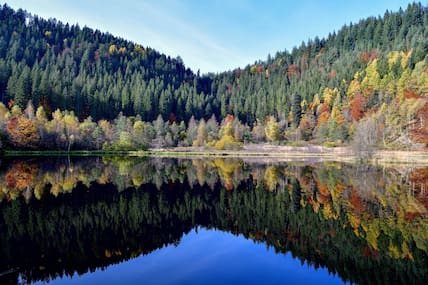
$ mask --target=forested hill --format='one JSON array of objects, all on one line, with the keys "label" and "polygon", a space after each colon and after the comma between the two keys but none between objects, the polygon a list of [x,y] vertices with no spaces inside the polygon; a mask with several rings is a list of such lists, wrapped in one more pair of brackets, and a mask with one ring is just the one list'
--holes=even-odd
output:
[{"label": "forested hill", "polygon": [[94,120],[115,118],[120,112],[129,116],[140,115],[143,121],[152,121],[160,114],[164,120],[188,122],[191,117],[208,119],[213,114],[220,120],[230,115],[251,126],[271,126],[278,130],[269,139],[273,141],[295,139],[327,141],[345,141],[359,133],[372,134],[368,140],[381,140],[383,144],[409,141],[427,143],[428,131],[426,97],[428,93],[428,9],[420,4],[411,4],[404,10],[386,12],[383,16],[367,18],[355,24],[349,24],[323,39],[316,38],[303,43],[291,51],[279,52],[274,56],[244,68],[213,75],[200,76],[185,68],[180,59],[172,59],[149,48],[85,27],[71,26],[52,20],[44,20],[20,10],[15,11],[4,5],[0,10],[0,94],[3,104],[14,103],[24,108],[30,98],[36,107],[42,105],[48,114],[56,109],[73,110],[81,120],[90,115]]},{"label": "forested hill", "polygon": [[[243,70],[236,70],[224,73],[216,77],[213,86],[213,92],[221,102],[221,114],[230,113],[238,116],[242,120],[253,122],[256,118],[263,119],[268,115],[283,116],[288,116],[293,104],[293,96],[297,95],[308,104],[314,100],[315,94],[323,102],[323,93],[326,87],[332,89],[337,88],[340,95],[340,99],[344,99],[356,72],[360,72],[360,80],[366,75],[373,77],[364,70],[377,59],[376,69],[381,79],[389,75],[388,65],[393,65],[393,76],[398,80],[405,68],[413,70],[417,62],[424,60],[428,50],[428,9],[418,4],[408,5],[407,11],[386,12],[383,17],[373,17],[362,20],[358,23],[343,26],[337,33],[333,32],[325,39],[314,38],[302,43],[291,51],[278,52],[275,56],[248,66]],[[390,52],[403,52],[398,57]],[[406,56],[406,64],[400,62]],[[395,57],[393,63],[391,57]]]},{"label": "forested hill", "polygon": [[29,14],[22,10],[15,11],[6,5],[0,6],[0,94],[2,103],[7,103],[11,100],[23,108],[30,98],[35,106],[42,105],[49,112],[58,108],[74,110],[80,118],[90,115],[94,118],[104,118],[111,119],[117,116],[120,111],[128,115],[139,113],[147,120],[155,119],[159,112],[167,116],[172,110],[173,102],[187,101],[189,94],[195,94],[194,81],[195,76],[190,69],[186,69],[180,58],[171,58],[152,49],[102,32],[85,27],[81,28],[77,25],[64,24],[54,19],[46,20]]}]

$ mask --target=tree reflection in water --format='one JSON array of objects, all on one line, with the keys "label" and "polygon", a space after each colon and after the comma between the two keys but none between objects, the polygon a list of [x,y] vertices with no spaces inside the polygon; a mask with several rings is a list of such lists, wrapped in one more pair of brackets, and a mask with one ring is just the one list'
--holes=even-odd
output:
[{"label": "tree reflection in water", "polygon": [[364,284],[393,283],[422,284],[428,277],[428,223],[427,219],[428,199],[426,192],[428,180],[428,170],[424,168],[387,168],[328,163],[286,163],[228,159],[162,159],[112,158],[35,159],[16,159],[3,162],[0,174],[0,255],[0,283],[16,284],[20,277],[26,282],[46,280],[76,272],[80,274],[149,253],[168,244],[178,244],[182,236],[196,227],[201,226],[243,235],[247,238],[261,242],[281,253],[291,252],[293,256],[316,267],[327,267],[330,272],[337,273],[344,280]]}]

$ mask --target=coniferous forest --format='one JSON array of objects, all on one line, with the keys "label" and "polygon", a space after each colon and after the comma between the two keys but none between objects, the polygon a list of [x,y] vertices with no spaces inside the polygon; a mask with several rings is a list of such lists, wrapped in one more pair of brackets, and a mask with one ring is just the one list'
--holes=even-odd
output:
[{"label": "coniferous forest", "polygon": [[275,143],[308,142],[332,146],[344,144],[366,145],[385,148],[424,148],[428,142],[428,29],[428,8],[414,2],[405,9],[351,23],[323,38],[310,39],[290,51],[284,50],[245,67],[216,74],[201,74],[186,67],[181,58],[172,58],[148,47],[149,43],[136,43],[86,27],[64,23],[54,19],[46,20],[22,10],[15,11],[5,4],[0,7],[0,133],[2,149],[110,149],[117,150],[140,149],[148,147],[205,146],[221,149],[241,147],[244,142],[271,142]]}]

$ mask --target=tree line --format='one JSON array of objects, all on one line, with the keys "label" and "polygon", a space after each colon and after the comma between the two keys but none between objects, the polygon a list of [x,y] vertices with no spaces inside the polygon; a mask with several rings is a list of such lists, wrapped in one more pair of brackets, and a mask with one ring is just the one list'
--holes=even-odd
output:
[{"label": "tree line", "polygon": [[244,141],[248,142],[252,140],[263,141],[271,131],[262,127],[253,129],[254,135],[248,125],[244,125],[230,114],[219,123],[214,115],[207,122],[203,118],[198,121],[192,116],[186,125],[183,120],[179,123],[166,121],[159,114],[156,120],[149,122],[142,121],[140,116],[126,116],[121,113],[113,121],[101,120],[94,122],[90,116],[80,121],[73,111],[61,111],[57,108],[49,119],[42,105],[36,111],[31,101],[23,111],[18,105],[12,105],[10,109],[0,102],[0,136],[3,148],[11,150],[21,149],[26,150],[59,150],[63,151],[78,150],[144,150],[148,147],[158,148],[184,146],[206,146],[218,149],[236,149],[241,148]]}]

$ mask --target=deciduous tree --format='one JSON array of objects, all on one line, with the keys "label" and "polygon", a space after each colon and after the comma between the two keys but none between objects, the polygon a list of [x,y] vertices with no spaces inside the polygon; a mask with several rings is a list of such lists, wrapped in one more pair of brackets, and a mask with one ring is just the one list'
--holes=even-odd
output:
[{"label": "deciduous tree", "polygon": [[38,131],[33,121],[30,120],[21,116],[15,116],[10,119],[7,125],[7,132],[9,136],[10,141],[18,148],[29,149],[36,149],[38,146],[40,138]]},{"label": "deciduous tree", "polygon": [[265,134],[268,139],[272,142],[274,142],[278,141],[279,137],[279,134],[278,123],[274,117],[273,116],[269,116],[266,123],[265,130]]}]

